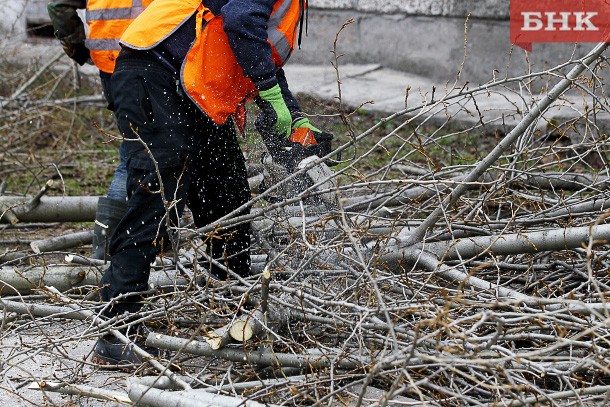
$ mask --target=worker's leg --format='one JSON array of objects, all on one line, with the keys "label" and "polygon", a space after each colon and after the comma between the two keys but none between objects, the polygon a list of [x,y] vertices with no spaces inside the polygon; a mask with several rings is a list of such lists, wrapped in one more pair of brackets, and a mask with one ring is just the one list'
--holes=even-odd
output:
[{"label": "worker's leg", "polygon": [[[250,200],[250,194],[244,157],[238,143],[234,125],[230,122],[220,127],[206,120],[205,132],[194,140],[197,152],[191,159],[194,175],[189,194],[188,206],[193,213],[195,224],[199,227],[214,223],[218,219],[238,208]],[[247,276],[250,272],[250,224],[244,224],[237,226],[219,230],[208,236],[206,243],[213,258],[241,276]],[[219,278],[226,279],[226,273],[222,268],[212,267],[208,264],[209,269]],[[249,208],[240,211],[239,215],[249,214]]]},{"label": "worker's leg", "polygon": [[[119,162],[116,168],[106,197],[100,197],[97,208],[94,229],[92,258],[109,260],[108,251],[109,240],[126,211],[126,201],[127,197],[126,186],[127,177],[126,158],[125,147],[121,144],[119,148]],[[108,104],[108,110],[114,110],[114,104],[112,100],[111,89],[111,75],[107,73],[100,71],[100,76],[103,92]]]},{"label": "worker's leg", "polygon": [[[182,100],[176,93],[175,78],[162,67],[151,61],[130,56],[119,59],[113,78],[113,96],[118,126],[124,137],[124,147],[126,151],[128,174],[127,185],[128,199],[127,210],[111,239],[109,251],[113,262],[102,278],[102,299],[110,300],[120,295],[146,290],[150,265],[156,255],[168,242],[167,224],[175,227],[185,205],[190,179],[190,171],[187,166],[192,128],[184,114]],[[126,311],[135,312],[139,307],[137,298],[115,304],[106,314],[113,315]],[[171,205],[175,200],[179,204]]]},{"label": "worker's leg", "polygon": [[[144,59],[119,57],[113,80],[113,95],[118,126],[125,139],[124,143],[127,159],[127,210],[110,241],[111,264],[100,281],[102,299],[108,302],[103,314],[112,317],[127,313],[137,313],[141,307],[142,293],[147,289],[150,267],[157,253],[168,245],[168,227],[176,226],[186,202],[191,176],[188,160],[192,127],[183,111],[183,101],[176,93],[175,78],[153,62]],[[96,342],[91,361],[104,365],[137,366],[143,362],[139,356],[110,336],[104,336]]]}]

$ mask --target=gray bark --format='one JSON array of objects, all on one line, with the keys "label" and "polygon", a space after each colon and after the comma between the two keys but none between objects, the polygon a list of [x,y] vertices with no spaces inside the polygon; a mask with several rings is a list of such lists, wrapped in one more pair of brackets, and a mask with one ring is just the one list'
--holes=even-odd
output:
[{"label": "gray bark", "polygon": [[[552,229],[533,232],[526,232],[515,234],[507,234],[492,236],[483,236],[458,239],[454,241],[446,241],[429,243],[422,245],[423,250],[432,253],[445,260],[469,259],[485,255],[511,255],[571,249],[581,247],[591,241],[610,241],[610,225],[604,225],[587,226],[562,229]],[[382,257],[383,261],[392,263],[398,261],[408,249],[388,253]]]},{"label": "gray bark", "polygon": [[259,407],[270,406],[267,404],[262,404],[255,401],[215,394],[203,391],[194,390],[174,392],[157,389],[135,383],[130,386],[128,393],[129,397],[134,404],[155,407],[233,407],[244,406]]},{"label": "gray bark", "polygon": [[43,318],[47,317],[71,319],[76,320],[87,320],[88,318],[82,312],[66,306],[58,306],[20,302],[0,299],[0,307],[5,312],[11,312],[23,315],[29,315],[33,317],[39,317]]},{"label": "gray bark", "polygon": [[370,358],[350,355],[337,355],[317,353],[304,354],[300,355],[274,352],[270,350],[245,351],[240,348],[224,348],[216,350],[211,348],[207,343],[164,335],[156,333],[150,333],[146,340],[146,345],[163,349],[188,353],[203,356],[216,357],[235,362],[245,362],[259,365],[304,368],[309,367],[314,368],[334,366],[345,369],[354,369],[371,363]]},{"label": "gray bark", "polygon": [[29,267],[31,268],[6,266],[0,269],[0,295],[6,295],[25,294],[29,293],[34,289],[44,286],[51,286],[56,288],[60,291],[64,291],[79,286],[97,284],[99,274],[95,269],[89,267],[75,266]]},{"label": "gray bark", "polygon": [[[10,208],[17,218],[22,222],[83,222],[94,221],[97,207],[97,202],[99,197],[92,196],[62,197],[41,197],[40,202],[37,206],[30,210],[27,209],[31,198],[1,196],[0,199],[0,205]],[[0,222],[6,223],[8,220],[3,215]]]},{"label": "gray bark", "polygon": [[78,232],[46,239],[33,241],[29,244],[35,254],[36,253],[65,250],[85,245],[91,244],[93,239],[93,231],[86,231],[82,232]]}]

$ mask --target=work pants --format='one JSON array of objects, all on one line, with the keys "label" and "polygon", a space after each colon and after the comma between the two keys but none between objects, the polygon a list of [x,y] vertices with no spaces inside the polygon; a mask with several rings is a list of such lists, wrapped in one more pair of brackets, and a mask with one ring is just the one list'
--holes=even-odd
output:
[{"label": "work pants", "polygon": [[[168,243],[167,223],[176,227],[186,203],[193,214],[195,225],[202,228],[241,206],[250,199],[245,160],[238,144],[235,128],[231,121],[219,126],[206,117],[188,97],[184,96],[175,76],[145,53],[131,52],[119,56],[112,80],[113,99],[118,126],[125,139],[123,143],[127,159],[127,212],[110,241],[109,251],[112,257],[111,265],[101,279],[101,298],[107,301],[122,294],[146,291],[150,265],[156,256]],[[241,225],[236,227],[219,230],[206,241],[211,255],[235,272],[243,276],[248,275],[250,267],[250,225]],[[139,297],[119,302],[105,313],[110,316],[139,310]],[[222,269],[214,268],[210,270],[221,278],[227,277]]]},{"label": "work pants", "polygon": [[[107,196],[108,199],[115,200],[123,202],[127,199],[126,186],[127,175],[125,150],[122,144],[119,148],[119,162],[116,168],[110,185],[108,189]],[[114,104],[112,99],[111,74],[101,71],[100,72],[100,76],[103,93],[108,103],[107,108],[114,112]]]}]

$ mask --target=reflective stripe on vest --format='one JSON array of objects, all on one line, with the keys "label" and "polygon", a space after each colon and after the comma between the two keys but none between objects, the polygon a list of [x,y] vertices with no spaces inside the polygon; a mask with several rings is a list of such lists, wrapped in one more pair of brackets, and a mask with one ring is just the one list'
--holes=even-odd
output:
[{"label": "reflective stripe on vest", "polygon": [[136,17],[143,12],[146,7],[153,0],[90,0],[87,2],[86,19],[89,29],[89,35],[85,42],[86,47],[90,50],[91,58],[99,70],[109,73],[114,72],[115,62],[120,50],[119,39],[125,30]]},{"label": "reflective stripe on vest", "polygon": [[284,0],[275,12],[271,16],[268,23],[268,29],[267,31],[269,40],[272,45],[284,63],[287,60],[293,48],[293,46],[286,37],[279,29],[279,27],[288,13],[293,2],[289,0]]},{"label": "reflective stripe on vest", "polygon": [[115,8],[111,9],[91,10],[86,10],[86,15],[87,21],[106,20],[129,19],[135,19],[146,8],[142,6],[135,6],[131,8]]},{"label": "reflective stripe on vest", "polygon": [[119,39],[87,39],[85,42],[86,47],[91,51],[100,51],[104,50],[108,51],[113,50],[120,50]]}]

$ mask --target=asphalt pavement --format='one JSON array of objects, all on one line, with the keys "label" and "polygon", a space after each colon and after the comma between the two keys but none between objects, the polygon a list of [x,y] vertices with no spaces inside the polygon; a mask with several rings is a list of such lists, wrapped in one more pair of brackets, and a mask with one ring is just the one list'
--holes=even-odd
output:
[{"label": "asphalt pavement", "polygon": [[[329,100],[339,100],[339,93],[343,103],[353,108],[361,107],[365,110],[387,115],[408,110],[407,116],[422,120],[429,120],[441,123],[450,120],[454,127],[470,128],[484,123],[487,131],[498,129],[508,132],[521,121],[527,112],[547,95],[547,90],[533,92],[518,82],[489,84],[478,85],[465,83],[455,78],[449,78],[443,82],[405,72],[384,68],[382,64],[342,65],[338,70],[331,66],[317,66],[292,64],[288,63],[285,69],[292,93],[303,93]],[[570,130],[582,134],[584,128],[596,128],[607,135],[610,129],[610,115],[603,110],[608,104],[596,102],[584,89],[572,89],[550,107],[535,124],[538,130],[549,131],[565,121],[576,121]],[[595,115],[591,115],[593,106],[597,106]]]}]

